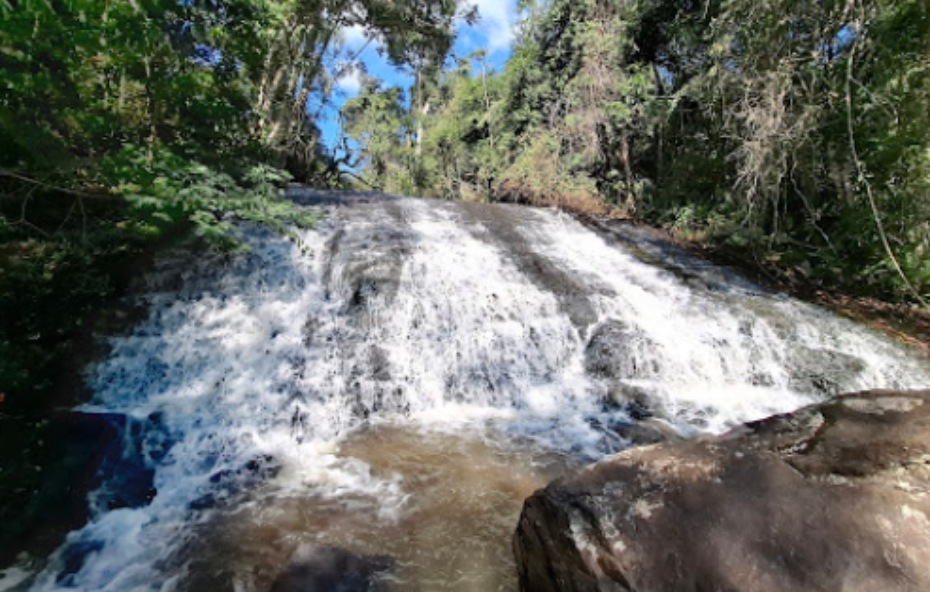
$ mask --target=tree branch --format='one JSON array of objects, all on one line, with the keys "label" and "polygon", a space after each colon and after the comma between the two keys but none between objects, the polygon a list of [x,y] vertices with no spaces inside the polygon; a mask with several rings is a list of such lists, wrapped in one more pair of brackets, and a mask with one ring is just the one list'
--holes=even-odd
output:
[{"label": "tree branch", "polygon": [[101,199],[118,199],[118,197],[112,194],[103,192],[97,193],[88,192],[65,188],[51,184],[47,182],[22,175],[14,171],[6,169],[0,169],[0,176],[15,179],[19,181],[52,190],[57,192],[82,198]]},{"label": "tree branch", "polygon": [[349,176],[353,178],[367,186],[372,189],[379,192],[383,192],[383,188],[373,185],[361,177],[352,172],[344,170],[340,170],[338,174],[344,174]]}]

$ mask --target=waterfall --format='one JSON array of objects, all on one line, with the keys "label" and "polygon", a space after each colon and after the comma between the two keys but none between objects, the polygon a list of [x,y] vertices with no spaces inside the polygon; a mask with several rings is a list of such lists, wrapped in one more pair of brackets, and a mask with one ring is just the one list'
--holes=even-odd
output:
[{"label": "waterfall", "polygon": [[80,410],[120,418],[124,426],[124,455],[151,476],[151,495],[141,500],[117,500],[119,487],[112,478],[90,497],[92,520],[68,539],[28,585],[34,590],[110,590],[119,592],[190,589],[199,537],[224,513],[273,511],[274,500],[311,496],[318,505],[368,504],[387,528],[417,511],[407,478],[399,472],[373,470],[368,462],[339,451],[354,435],[382,424],[403,434],[422,433],[425,443],[469,432],[493,450],[499,445],[526,452],[527,463],[554,455],[572,463],[590,462],[638,442],[632,427],[647,424],[684,437],[724,431],[740,423],[791,410],[838,393],[873,388],[917,388],[928,384],[928,365],[889,339],[823,310],[765,290],[725,270],[693,259],[629,226],[593,228],[562,212],[503,205],[484,206],[390,197],[323,196],[304,195],[326,214],[320,228],[290,240],[257,228],[241,227],[240,238],[250,249],[246,254],[199,256],[180,251],[163,255],[139,298],[149,312],[131,334],[110,339],[111,353],[87,372],[93,398]]}]

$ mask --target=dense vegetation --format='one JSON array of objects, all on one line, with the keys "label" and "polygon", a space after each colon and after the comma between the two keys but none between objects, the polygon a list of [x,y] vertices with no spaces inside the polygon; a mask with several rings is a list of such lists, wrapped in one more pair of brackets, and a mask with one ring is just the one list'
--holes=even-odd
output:
[{"label": "dense vegetation", "polygon": [[614,208],[718,245],[728,245],[806,281],[845,286],[847,290],[918,302],[930,297],[930,6],[923,0],[853,0],[806,2],[791,0],[523,0],[523,25],[512,57],[501,72],[489,72],[481,53],[443,67],[421,67],[414,86],[406,92],[370,81],[342,111],[347,131],[363,148],[365,182],[394,191],[458,199],[507,200],[565,204],[591,212]]},{"label": "dense vegetation", "polygon": [[74,369],[87,359],[90,335],[105,304],[118,295],[157,243],[197,234],[213,246],[236,247],[229,231],[232,220],[246,219],[281,229],[314,223],[312,213],[280,198],[280,187],[289,178],[327,185],[340,182],[335,161],[320,147],[318,121],[349,61],[340,30],[358,25],[379,38],[390,60],[401,65],[448,52],[455,22],[464,13],[454,0],[397,3],[390,0],[153,0],[144,2],[104,0],[0,0],[0,471],[0,563],[9,558],[11,546],[50,507],[61,506],[68,479],[52,466],[79,468],[91,459],[64,460],[75,446],[65,427],[48,427],[49,410],[75,396]]},{"label": "dense vegetation", "polygon": [[0,392],[5,393],[7,408],[53,375],[42,363],[75,329],[84,312],[113,291],[115,256],[132,254],[168,230],[184,226],[216,242],[230,243],[229,224],[232,218],[247,219],[281,228],[312,223],[312,214],[279,198],[277,188],[290,177],[325,185],[339,181],[335,166],[320,146],[317,116],[328,103],[346,62],[339,31],[348,26],[360,26],[382,39],[391,61],[400,64],[447,52],[452,40],[454,19],[462,14],[453,0],[398,4],[387,0],[341,0],[297,1],[250,0],[121,2],[86,0],[13,0],[0,3],[0,300]]}]

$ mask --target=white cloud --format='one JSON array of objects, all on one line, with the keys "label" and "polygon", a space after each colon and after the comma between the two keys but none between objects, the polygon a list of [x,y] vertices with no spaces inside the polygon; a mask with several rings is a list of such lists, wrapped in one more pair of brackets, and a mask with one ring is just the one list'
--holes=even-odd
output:
[{"label": "white cloud", "polygon": [[486,45],[489,51],[492,52],[510,47],[515,35],[514,26],[516,19],[516,0],[474,0],[474,5],[478,8],[480,19],[475,28],[477,33],[483,36],[486,40]]},{"label": "white cloud", "polygon": [[357,25],[342,28],[342,34],[346,48],[350,50],[358,50],[363,46],[367,39],[365,26]]},{"label": "white cloud", "polygon": [[356,95],[360,91],[361,85],[361,73],[358,69],[353,68],[337,80],[337,85],[340,90],[351,95]]}]

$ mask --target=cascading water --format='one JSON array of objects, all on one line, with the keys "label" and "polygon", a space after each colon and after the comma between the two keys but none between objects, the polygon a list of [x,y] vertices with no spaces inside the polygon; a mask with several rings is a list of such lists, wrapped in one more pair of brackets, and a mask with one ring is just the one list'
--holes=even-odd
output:
[{"label": "cascading water", "polygon": [[738,423],[797,408],[843,390],[925,387],[930,373],[925,363],[870,331],[805,304],[765,291],[719,269],[667,250],[631,228],[592,229],[559,212],[507,206],[480,206],[384,197],[326,196],[309,192],[302,197],[327,209],[321,229],[301,234],[298,244],[255,229],[242,229],[249,254],[192,262],[181,254],[163,257],[144,297],[150,313],[131,335],[112,339],[112,353],[87,375],[95,397],[82,410],[123,419],[125,460],[152,478],[146,494],[127,501],[117,467],[90,500],[93,519],[18,587],[36,590],[267,590],[293,550],[308,541],[390,558],[381,582],[398,590],[505,590],[514,588],[508,540],[523,497],[562,471],[662,433],[719,433]]}]

